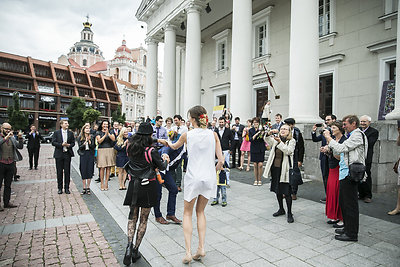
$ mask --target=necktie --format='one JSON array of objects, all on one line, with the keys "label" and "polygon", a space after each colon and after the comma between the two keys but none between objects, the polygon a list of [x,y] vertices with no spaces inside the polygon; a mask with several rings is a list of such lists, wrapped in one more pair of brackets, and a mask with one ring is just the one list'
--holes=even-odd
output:
[{"label": "necktie", "polygon": [[157,132],[157,140],[159,137],[159,127],[156,128]]}]

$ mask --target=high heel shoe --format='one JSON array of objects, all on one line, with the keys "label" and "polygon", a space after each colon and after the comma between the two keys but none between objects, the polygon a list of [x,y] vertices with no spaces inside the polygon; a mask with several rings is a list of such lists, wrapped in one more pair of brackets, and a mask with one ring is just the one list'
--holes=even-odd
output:
[{"label": "high heel shoe", "polygon": [[133,251],[133,243],[131,242],[129,243],[128,243],[125,254],[124,259],[123,261],[124,265],[129,266],[131,263]]},{"label": "high heel shoe", "polygon": [[184,259],[183,257],[182,263],[184,264],[187,264],[191,262],[193,258],[192,257],[190,254],[188,255],[186,255]]},{"label": "high heel shoe", "polygon": [[250,171],[250,167],[249,166],[246,168],[246,172],[249,172]]},{"label": "high heel shoe", "polygon": [[201,260],[202,257],[206,257],[204,256],[206,255],[204,251],[201,252],[197,251],[195,255],[191,258],[194,258],[192,259],[197,261]]},{"label": "high heel shoe", "polygon": [[132,259],[132,263],[134,263],[139,259],[141,258],[141,255],[139,251],[138,252],[138,248],[134,249],[133,250]]}]

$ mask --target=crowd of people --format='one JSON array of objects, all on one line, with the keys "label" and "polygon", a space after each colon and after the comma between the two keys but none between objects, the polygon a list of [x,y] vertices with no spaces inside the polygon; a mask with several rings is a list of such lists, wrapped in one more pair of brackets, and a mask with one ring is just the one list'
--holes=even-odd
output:
[{"label": "crowd of people", "polygon": [[[189,109],[187,122],[179,114],[164,120],[161,115],[142,123],[124,124],[103,120],[97,125],[84,124],[77,136],[71,131],[67,120],[60,120],[61,129],[54,132],[52,142],[57,173],[58,194],[70,194],[70,177],[71,159],[74,155],[74,146],[77,141],[77,152],[80,158],[79,168],[83,186],[82,195],[91,195],[91,181],[97,167],[101,191],[108,191],[111,174],[118,175],[119,190],[127,190],[124,204],[130,207],[128,219],[128,243],[124,259],[126,266],[140,258],[139,247],[146,231],[150,210],[154,208],[155,221],[161,224],[182,223],[175,215],[177,193],[184,191],[183,227],[186,251],[183,263],[198,260],[205,256],[205,243],[206,221],[204,210],[210,198],[212,206],[218,205],[220,197],[222,208],[228,205],[227,190],[230,186],[231,169],[236,168],[240,171],[254,171],[254,186],[262,186],[262,177],[270,180],[270,191],[276,194],[278,209],[272,217],[287,215],[287,223],[294,223],[292,208],[293,201],[297,199],[298,186],[302,184],[301,170],[305,154],[303,134],[293,118],[282,119],[282,114],[275,114],[275,123],[271,124],[270,115],[248,119],[243,126],[239,117],[233,117],[229,110],[225,110],[221,117],[208,120],[207,112],[201,105]],[[358,199],[372,203],[372,185],[371,170],[374,145],[380,133],[371,126],[371,117],[347,115],[340,122],[334,114],[325,117],[325,122],[315,124],[310,135],[313,142],[321,142],[319,158],[322,178],[326,197],[320,200],[325,206],[327,222],[335,228],[335,239],[342,241],[357,241],[359,228]],[[23,148],[22,134],[14,135],[10,124],[3,123],[0,136],[0,187],[4,183],[3,203],[5,208],[17,207],[10,202],[11,182],[16,173],[16,162],[22,159],[18,150]],[[41,135],[32,124],[28,135],[29,169],[38,169]],[[195,255],[191,254],[192,215],[195,205],[199,243]],[[167,213],[164,219],[160,206],[163,185],[168,192]],[[400,213],[400,189],[397,207],[387,214],[395,215]],[[286,211],[283,202],[284,198],[286,203]],[[400,129],[398,143],[400,145]]]}]

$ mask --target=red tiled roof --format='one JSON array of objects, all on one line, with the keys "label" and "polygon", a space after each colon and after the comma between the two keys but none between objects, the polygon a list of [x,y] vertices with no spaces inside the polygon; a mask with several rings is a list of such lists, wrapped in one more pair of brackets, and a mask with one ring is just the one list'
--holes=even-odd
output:
[{"label": "red tiled roof", "polygon": [[71,66],[75,68],[82,69],[83,69],[80,65],[73,60],[74,59],[69,58],[68,60]]},{"label": "red tiled roof", "polygon": [[132,89],[138,89],[138,84],[133,84],[119,79],[115,79],[116,81],[117,82],[126,86]]},{"label": "red tiled roof", "polygon": [[100,61],[96,63],[88,68],[88,71],[94,72],[101,71],[106,71],[107,69],[107,61]]}]

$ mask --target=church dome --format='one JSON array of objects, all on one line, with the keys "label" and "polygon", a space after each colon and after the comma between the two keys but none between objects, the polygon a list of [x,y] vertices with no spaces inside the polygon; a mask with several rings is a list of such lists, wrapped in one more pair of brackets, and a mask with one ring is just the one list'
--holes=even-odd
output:
[{"label": "church dome", "polygon": [[122,44],[121,46],[117,48],[116,52],[124,52],[124,51],[128,53],[131,53],[131,51],[126,45],[126,41],[124,40],[123,39]]}]

